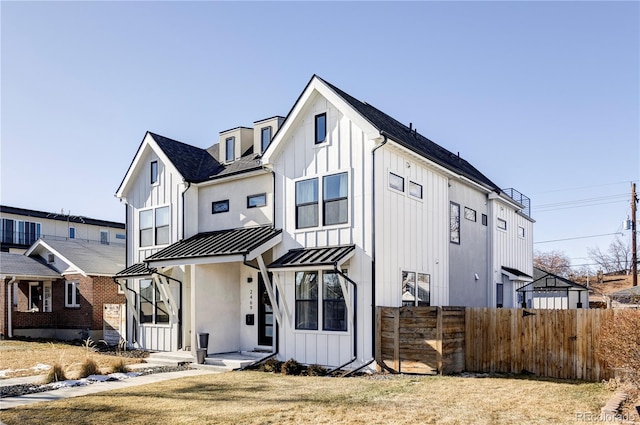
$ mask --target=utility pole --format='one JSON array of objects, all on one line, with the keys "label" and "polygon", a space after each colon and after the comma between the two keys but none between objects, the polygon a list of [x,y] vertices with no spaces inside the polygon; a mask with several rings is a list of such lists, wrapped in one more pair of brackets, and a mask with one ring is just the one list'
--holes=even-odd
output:
[{"label": "utility pole", "polygon": [[631,216],[632,246],[632,278],[633,286],[638,286],[637,275],[637,248],[636,241],[637,237],[636,233],[636,209],[637,211],[636,204],[638,203],[638,199],[636,195],[636,184],[632,182],[631,191]]}]

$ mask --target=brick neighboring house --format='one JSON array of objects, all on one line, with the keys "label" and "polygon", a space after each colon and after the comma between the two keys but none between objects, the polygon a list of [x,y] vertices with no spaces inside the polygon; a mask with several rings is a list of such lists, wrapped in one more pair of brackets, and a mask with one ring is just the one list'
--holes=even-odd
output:
[{"label": "brick neighboring house", "polygon": [[[126,248],[122,245],[111,245],[75,240],[37,240],[24,255],[3,253],[0,274],[2,281],[2,320],[0,333],[5,337],[19,336],[52,338],[65,340],[91,338],[95,341],[103,339],[104,309],[116,306],[124,314],[125,297],[110,276],[123,267]],[[11,304],[12,315],[10,319],[6,313]]]}]

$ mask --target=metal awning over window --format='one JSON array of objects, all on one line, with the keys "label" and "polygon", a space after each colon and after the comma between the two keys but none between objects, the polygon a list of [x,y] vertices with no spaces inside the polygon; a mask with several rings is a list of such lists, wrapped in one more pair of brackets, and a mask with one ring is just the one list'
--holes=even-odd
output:
[{"label": "metal awning over window", "polygon": [[502,266],[502,273],[506,275],[511,281],[532,282],[533,280],[532,276],[524,273],[517,269],[508,267]]},{"label": "metal awning over window", "polygon": [[303,248],[290,250],[284,255],[267,266],[270,271],[303,270],[329,270],[340,266],[353,256],[355,252],[355,245],[345,245],[341,246],[316,248]]},{"label": "metal awning over window", "polygon": [[243,261],[251,261],[280,242],[282,238],[282,230],[273,228],[269,226],[259,226],[261,227],[240,228],[234,229],[200,233],[189,238],[175,243],[157,252],[146,259],[146,263],[151,267],[164,267],[188,264],[204,264]]},{"label": "metal awning over window", "polygon": [[149,268],[143,263],[137,263],[132,265],[117,273],[114,277],[117,278],[149,277],[150,276],[157,271],[155,268]]}]

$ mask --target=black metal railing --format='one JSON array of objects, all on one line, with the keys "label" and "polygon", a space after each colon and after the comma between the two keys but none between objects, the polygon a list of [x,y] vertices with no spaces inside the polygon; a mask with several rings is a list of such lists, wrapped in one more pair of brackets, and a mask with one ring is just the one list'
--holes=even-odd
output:
[{"label": "black metal railing", "polygon": [[531,202],[530,198],[513,188],[507,188],[502,191],[515,201],[523,205],[522,213],[531,218]]}]

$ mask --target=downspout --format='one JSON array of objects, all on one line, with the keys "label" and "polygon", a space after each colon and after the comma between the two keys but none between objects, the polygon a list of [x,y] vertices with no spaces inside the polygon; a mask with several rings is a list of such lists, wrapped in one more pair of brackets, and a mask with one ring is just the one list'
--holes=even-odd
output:
[{"label": "downspout", "polygon": [[[181,195],[182,201],[182,211],[181,218],[182,222],[181,225],[182,229],[182,233],[180,238],[181,240],[185,238],[185,194],[189,189],[191,187],[191,183],[185,180],[182,181],[187,185],[186,189],[182,191]],[[182,292],[181,294],[181,301],[182,299]]]},{"label": "downspout", "polygon": [[180,300],[180,304],[178,307],[178,349],[183,348],[182,342],[182,335],[183,327],[182,314],[183,294],[182,290],[183,286],[181,281],[164,274],[156,271],[155,273],[164,277],[170,280],[176,281],[179,285]]},{"label": "downspout", "polygon": [[376,335],[376,256],[376,244],[375,233],[376,227],[375,216],[376,218],[375,209],[376,204],[375,197],[375,190],[376,186],[375,173],[375,152],[387,143],[388,138],[383,129],[379,132],[383,138],[383,142],[372,150],[372,206],[371,210],[372,232],[372,269],[371,274],[372,282],[371,286],[372,288],[372,336],[372,355],[375,359],[376,345],[375,347]]},{"label": "downspout", "polygon": [[329,373],[330,374],[347,366],[357,360],[357,284],[339,269],[337,263],[334,263],[334,272],[341,276],[352,285],[353,289],[353,308],[354,306],[353,315],[353,354],[351,360],[331,370]]},{"label": "downspout", "polygon": [[13,285],[17,279],[14,275],[8,283],[6,283],[7,293],[7,338],[13,338],[12,325],[13,303]]}]

